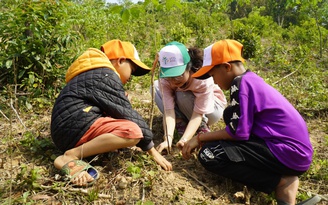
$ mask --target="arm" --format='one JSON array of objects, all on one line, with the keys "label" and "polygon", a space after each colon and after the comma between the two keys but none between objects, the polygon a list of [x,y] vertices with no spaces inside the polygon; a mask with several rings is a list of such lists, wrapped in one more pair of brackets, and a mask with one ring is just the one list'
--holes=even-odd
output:
[{"label": "arm", "polygon": [[171,110],[167,110],[165,113],[166,117],[165,115],[165,120],[167,128],[167,134],[173,138],[176,121],[176,118],[174,109],[169,109]]},{"label": "arm", "polygon": [[90,100],[103,111],[106,116],[110,116],[114,118],[121,119],[126,119],[134,122],[141,128],[144,138],[136,145],[144,150],[148,150],[154,146],[152,139],[153,135],[148,125],[138,112],[132,108],[132,106],[126,95],[121,81],[117,75],[114,71],[107,69],[95,69],[101,71],[103,75],[99,75],[100,77],[93,79],[95,89],[92,92]]},{"label": "arm", "polygon": [[191,154],[196,148],[201,146],[201,142],[202,143],[210,141],[227,140],[236,140],[228,134],[225,129],[224,129],[216,131],[200,134],[195,137],[194,137],[185,144],[182,149],[182,155],[184,159],[190,159],[191,155]]},{"label": "arm", "polygon": [[[165,111],[165,120],[164,118],[166,125],[167,129],[167,133],[169,141],[170,148],[171,146],[173,141],[175,125],[175,113],[174,109],[170,109]],[[162,143],[158,145],[156,149],[157,149],[160,154],[164,149],[168,149],[168,144],[166,136],[165,135]],[[165,127],[162,128],[165,129]],[[164,127],[164,124],[163,125]]]},{"label": "arm", "polygon": [[195,112],[193,112],[193,113],[185,131],[183,135],[177,144],[178,148],[181,149],[188,140],[192,139],[193,136],[196,132],[201,123],[202,117],[202,115]]},{"label": "arm", "polygon": [[225,129],[223,129],[221,130],[200,134],[199,138],[201,142],[215,141],[222,140],[236,140],[228,134]]},{"label": "arm", "polygon": [[172,164],[165,159],[155,148],[151,148],[151,149],[147,151],[154,159],[163,169],[167,171],[171,171],[172,169]]},{"label": "arm", "polygon": [[261,104],[266,101],[261,99],[265,97],[265,92],[261,94],[257,92],[257,86],[259,85],[258,79],[249,79],[246,77],[247,73],[241,77],[235,78],[233,82],[231,87],[234,87],[234,92],[231,92],[230,97],[231,104],[225,109],[224,114],[224,119],[226,126],[226,130],[230,135],[236,139],[241,140],[248,140],[250,135],[252,134],[252,130],[254,127],[254,117],[259,110],[261,110]]}]

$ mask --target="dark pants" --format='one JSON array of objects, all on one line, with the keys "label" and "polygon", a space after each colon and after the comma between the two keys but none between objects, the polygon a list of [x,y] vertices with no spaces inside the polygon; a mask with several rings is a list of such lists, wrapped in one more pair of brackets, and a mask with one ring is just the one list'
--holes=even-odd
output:
[{"label": "dark pants", "polygon": [[280,181],[281,177],[284,175],[298,176],[305,172],[295,171],[285,166],[277,160],[267,147],[263,140],[253,137],[247,141],[215,141],[204,144],[198,155],[198,159],[205,169],[219,175],[239,182],[253,188],[258,191],[269,193],[273,192]]}]

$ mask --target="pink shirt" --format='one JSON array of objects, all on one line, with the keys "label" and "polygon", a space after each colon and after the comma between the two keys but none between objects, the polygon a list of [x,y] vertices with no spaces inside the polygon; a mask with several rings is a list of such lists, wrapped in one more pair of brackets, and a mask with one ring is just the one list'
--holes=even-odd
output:
[{"label": "pink shirt", "polygon": [[175,87],[171,85],[169,81],[164,78],[159,79],[162,86],[163,94],[163,98],[165,107],[164,108],[165,110],[174,109],[175,105],[175,101],[174,100],[175,96],[175,92],[182,91],[191,91],[195,96],[194,108],[193,111],[200,114],[208,114],[214,112],[214,102],[217,102],[220,106],[225,107],[227,103],[225,96],[223,92],[214,82],[212,77],[205,80],[200,80],[193,78],[191,78],[187,85],[182,88]]}]

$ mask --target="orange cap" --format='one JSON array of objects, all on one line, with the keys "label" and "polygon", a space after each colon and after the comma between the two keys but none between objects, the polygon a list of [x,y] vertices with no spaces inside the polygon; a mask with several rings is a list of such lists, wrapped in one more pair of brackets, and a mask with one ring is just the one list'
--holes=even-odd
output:
[{"label": "orange cap", "polygon": [[243,45],[237,41],[228,39],[224,40],[221,40],[205,48],[204,51],[203,66],[197,72],[192,75],[192,77],[199,78],[201,78],[206,74],[216,65],[227,63],[233,61],[239,61],[244,62],[244,60],[241,55],[243,47]]},{"label": "orange cap", "polygon": [[112,60],[117,59],[121,57],[124,57],[131,60],[137,65],[136,71],[131,75],[140,76],[148,73],[151,69],[143,63],[141,62],[137,51],[133,44],[129,42],[121,41],[116,39],[107,42],[101,46],[101,50],[105,53],[109,60]]}]

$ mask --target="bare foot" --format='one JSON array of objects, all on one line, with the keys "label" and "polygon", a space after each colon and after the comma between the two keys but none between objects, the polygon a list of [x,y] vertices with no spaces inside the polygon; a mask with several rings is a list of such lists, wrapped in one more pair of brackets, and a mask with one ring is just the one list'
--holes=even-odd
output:
[{"label": "bare foot", "polygon": [[296,196],[298,188],[299,182],[299,180],[297,176],[283,176],[280,181],[277,187],[276,186],[275,196],[276,194],[276,199],[284,202],[288,204],[293,205],[296,203]]}]

